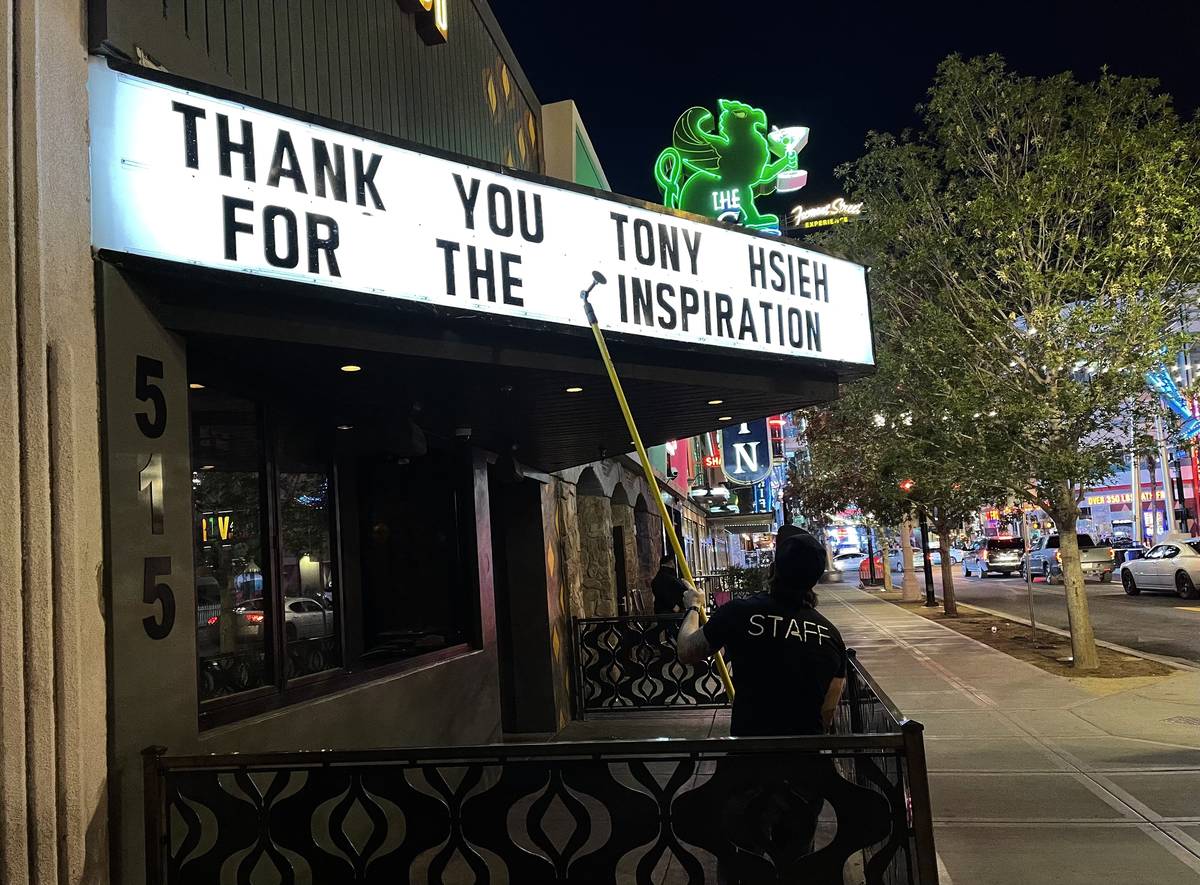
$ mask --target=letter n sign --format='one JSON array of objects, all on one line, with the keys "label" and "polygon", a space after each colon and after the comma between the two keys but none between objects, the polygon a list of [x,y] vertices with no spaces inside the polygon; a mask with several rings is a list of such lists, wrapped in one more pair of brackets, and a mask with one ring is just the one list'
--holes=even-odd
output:
[{"label": "letter n sign", "polygon": [[721,431],[723,470],[729,482],[751,484],[764,480],[771,472],[771,446],[766,417],[757,420],[739,424]]},{"label": "letter n sign", "polygon": [[399,4],[403,10],[416,16],[416,28],[423,41],[429,46],[447,43],[448,27],[448,0],[399,0]]}]

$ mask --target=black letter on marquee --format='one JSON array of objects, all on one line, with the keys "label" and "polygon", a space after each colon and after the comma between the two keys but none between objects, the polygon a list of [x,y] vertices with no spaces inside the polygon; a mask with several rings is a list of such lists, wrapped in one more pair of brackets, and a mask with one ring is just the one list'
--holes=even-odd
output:
[{"label": "black letter on marquee", "polygon": [[332,189],[332,198],[342,202],[347,202],[346,176],[344,150],[342,145],[333,144],[333,158],[332,163],[327,145],[321,139],[313,139],[313,158],[315,178],[315,194],[320,197],[326,197],[326,180]]},{"label": "black letter on marquee", "polygon": [[462,176],[454,172],[453,176],[464,208],[465,225],[468,230],[474,230],[474,224],[473,215],[475,203],[477,199],[480,183],[478,179],[472,179],[469,193],[464,189]]},{"label": "black letter on marquee", "polygon": [[197,119],[202,119],[206,117],[206,111],[198,107],[173,100],[172,105],[173,110],[183,115],[184,123],[185,164],[189,168],[198,169],[198,150]]},{"label": "black letter on marquee", "polygon": [[616,222],[617,236],[618,256],[619,260],[625,260],[626,254],[624,239],[624,225],[628,220],[628,216],[615,212],[610,212],[610,217]]},{"label": "black letter on marquee", "polygon": [[523,306],[523,297],[511,295],[511,290],[522,286],[522,280],[511,274],[510,264],[521,264],[521,256],[502,252],[500,260],[501,266],[502,298],[503,303],[516,306]]},{"label": "black letter on marquee", "polygon": [[771,269],[775,276],[776,280],[771,283],[771,288],[779,292],[785,291],[785,279],[783,263],[783,254],[773,250],[769,252],[769,261]]},{"label": "black letter on marquee", "polygon": [[[655,264],[653,236],[653,229],[651,223],[640,218],[633,221],[635,255],[639,263],[646,265],[651,265]],[[644,250],[642,233],[645,235]]]},{"label": "black letter on marquee", "polygon": [[[326,215],[306,213],[306,220],[308,247],[308,268],[310,273],[320,273],[320,253],[324,251],[330,276],[341,276],[335,253],[340,243],[340,234],[336,220]],[[324,237],[319,236],[318,226],[324,226],[329,234]]]},{"label": "black letter on marquee", "polygon": [[732,299],[728,294],[717,292],[714,293],[716,301],[716,331],[717,335],[731,338],[735,337],[732,328],[731,322],[733,310]]},{"label": "black letter on marquee", "polygon": [[521,232],[524,239],[529,242],[538,243],[542,242],[544,235],[542,216],[542,207],[540,195],[536,193],[532,195],[534,219],[535,225],[533,231],[528,228],[528,213],[526,203],[526,193],[519,189],[518,194]]},{"label": "black letter on marquee", "polygon": [[683,331],[688,331],[688,321],[689,315],[699,314],[700,309],[699,304],[699,294],[696,289],[686,286],[680,286],[680,308]]},{"label": "black letter on marquee", "polygon": [[237,260],[236,233],[253,233],[253,224],[237,221],[235,215],[236,210],[253,210],[253,201],[229,196],[224,196],[223,201],[224,239],[224,257],[228,260]]},{"label": "black letter on marquee", "polygon": [[[292,211],[284,207],[269,205],[264,208],[263,216],[264,230],[264,254],[267,261],[271,266],[289,269],[297,267],[299,262],[298,249],[298,231],[296,217]],[[284,255],[280,256],[277,249],[275,221],[278,217],[284,219],[287,251]]]},{"label": "black letter on marquee", "polygon": [[755,329],[753,315],[750,305],[748,301],[743,300],[743,305],[741,315],[741,320],[738,339],[743,341],[746,340],[747,333],[754,342],[758,341],[757,333]]},{"label": "black letter on marquee", "polygon": [[252,124],[247,120],[241,120],[242,141],[238,144],[230,140],[228,115],[217,114],[219,165],[220,174],[225,177],[232,177],[231,157],[233,153],[241,154],[243,159],[243,179],[252,183],[256,180],[255,173],[253,131]]},{"label": "black letter on marquee", "polygon": [[805,311],[806,328],[807,336],[807,349],[819,352],[821,351],[820,313]]},{"label": "black letter on marquee", "polygon": [[[766,288],[765,268],[765,260],[762,248],[753,245],[749,245],[750,279],[750,285],[753,287],[757,286],[762,288]],[[756,274],[761,281],[756,284],[755,280]]]},{"label": "black letter on marquee", "polygon": [[492,250],[485,248],[481,250],[486,260],[482,266],[477,263],[477,250],[475,246],[468,246],[468,272],[472,299],[479,300],[479,288],[478,284],[480,279],[486,280],[487,286],[487,301],[495,303],[495,283]]},{"label": "black letter on marquee", "polygon": [[[287,178],[291,180],[296,192],[306,194],[307,190],[293,143],[290,134],[285,130],[280,129],[278,133],[267,182],[267,186],[278,187],[281,178]],[[288,162],[284,167],[284,160]]]},{"label": "black letter on marquee", "polygon": [[675,295],[674,287],[666,283],[658,283],[656,291],[658,304],[662,312],[659,317],[658,324],[665,329],[672,330],[676,328],[677,320],[677,313],[675,307],[668,299],[673,299]]},{"label": "black letter on marquee", "polygon": [[[510,192],[502,186],[495,184],[490,184],[487,189],[489,224],[493,232],[499,236],[511,237],[514,231],[513,206]],[[502,203],[504,220],[502,225],[499,220],[499,207]],[[498,204],[497,196],[503,197]]]},{"label": "black letter on marquee", "polygon": [[813,262],[813,268],[814,290],[814,299],[828,302],[829,298],[827,282],[827,268],[824,262]]},{"label": "black letter on marquee", "polygon": [[437,247],[444,250],[445,271],[446,281],[446,293],[451,296],[456,296],[456,284],[454,262],[454,253],[460,250],[460,245],[456,242],[440,239],[435,240]]},{"label": "black letter on marquee", "polygon": [[377,154],[372,153],[369,163],[364,170],[362,150],[353,149],[357,204],[361,206],[366,206],[366,194],[369,189],[375,208],[383,212],[385,208],[374,182],[382,157]]}]

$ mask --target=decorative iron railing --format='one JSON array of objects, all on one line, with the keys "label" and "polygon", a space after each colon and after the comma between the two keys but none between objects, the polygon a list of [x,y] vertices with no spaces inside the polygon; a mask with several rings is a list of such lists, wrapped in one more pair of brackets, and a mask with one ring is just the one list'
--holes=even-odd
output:
[{"label": "decorative iron railing", "polygon": [[696,666],[680,664],[674,647],[683,614],[574,619],[573,654],[575,669],[576,714],[581,719],[594,712],[623,712],[684,707],[698,709],[726,706],[729,701],[712,661]]},{"label": "decorative iron railing", "polygon": [[180,757],[166,757],[158,747],[145,754],[148,885],[269,881],[288,883],[600,883],[701,883],[722,881],[748,883],[937,883],[920,726],[909,722],[897,734],[693,741],[650,741]]}]

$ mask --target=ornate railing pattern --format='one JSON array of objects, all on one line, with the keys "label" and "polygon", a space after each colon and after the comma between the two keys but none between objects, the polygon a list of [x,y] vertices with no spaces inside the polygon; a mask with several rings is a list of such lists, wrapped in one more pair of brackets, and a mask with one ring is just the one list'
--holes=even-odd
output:
[{"label": "ornate railing pattern", "polygon": [[936,883],[931,833],[924,842],[915,821],[928,817],[920,726],[910,723],[898,734],[726,740],[618,742],[187,757],[165,757],[159,748],[147,752],[145,767],[148,885],[181,885],[262,881],[328,883],[667,883],[716,882],[719,865],[725,881],[764,883]]},{"label": "ornate railing pattern", "polygon": [[725,706],[728,702],[724,688],[711,661],[695,666],[680,664],[674,647],[683,615],[649,615],[602,618],[575,619],[573,640],[577,716],[584,719],[589,712],[613,712],[686,707],[696,709]]}]

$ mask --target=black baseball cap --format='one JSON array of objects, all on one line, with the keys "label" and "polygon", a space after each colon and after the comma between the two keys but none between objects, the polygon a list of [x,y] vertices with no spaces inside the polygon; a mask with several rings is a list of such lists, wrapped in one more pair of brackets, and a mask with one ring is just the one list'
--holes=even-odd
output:
[{"label": "black baseball cap", "polygon": [[811,589],[819,580],[826,570],[827,556],[825,548],[819,539],[814,535],[794,526],[785,526],[780,529],[777,538],[774,565],[775,580],[786,586],[795,586],[802,589]]}]

